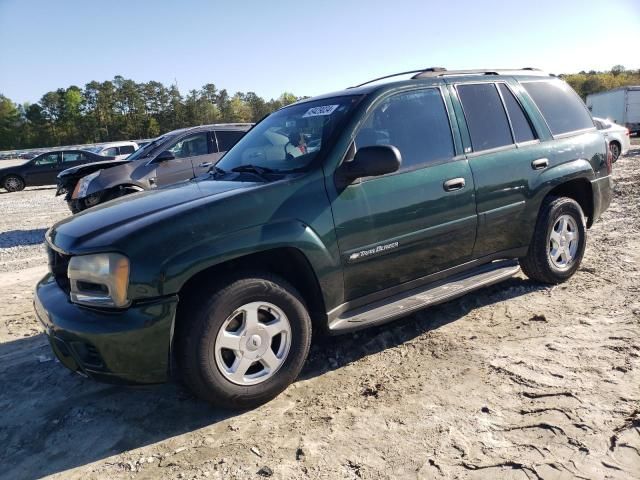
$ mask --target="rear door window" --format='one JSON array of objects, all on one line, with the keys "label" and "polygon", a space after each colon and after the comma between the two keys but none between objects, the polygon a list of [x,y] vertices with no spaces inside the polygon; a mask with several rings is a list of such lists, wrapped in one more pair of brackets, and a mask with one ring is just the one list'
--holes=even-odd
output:
[{"label": "rear door window", "polygon": [[241,139],[245,132],[241,131],[235,131],[219,130],[214,132],[217,138],[218,148],[220,152],[226,152]]},{"label": "rear door window", "polygon": [[73,163],[82,162],[87,160],[85,155],[83,153],[79,152],[63,152],[63,156],[62,161],[64,163]]},{"label": "rear door window", "polygon": [[367,119],[355,139],[356,148],[378,145],[393,145],[399,149],[402,159],[401,170],[424,166],[445,161],[454,156],[454,148],[449,121],[442,95],[437,88],[428,89],[393,95],[380,104]]},{"label": "rear door window", "polygon": [[495,84],[491,83],[458,85],[457,89],[463,108],[465,117],[471,138],[472,145],[474,152],[512,145],[513,141],[507,116]]},{"label": "rear door window", "polygon": [[508,113],[516,143],[531,141],[536,138],[528,119],[520,104],[506,84],[500,83],[498,86]]},{"label": "rear door window", "polygon": [[134,146],[130,145],[127,145],[119,147],[119,151],[121,155],[126,154],[130,154],[134,152],[135,150]]},{"label": "rear door window", "polygon": [[593,128],[594,124],[583,102],[571,87],[562,81],[535,81],[533,82],[522,82],[522,86],[525,88],[536,104],[546,121],[553,135],[558,135]]}]

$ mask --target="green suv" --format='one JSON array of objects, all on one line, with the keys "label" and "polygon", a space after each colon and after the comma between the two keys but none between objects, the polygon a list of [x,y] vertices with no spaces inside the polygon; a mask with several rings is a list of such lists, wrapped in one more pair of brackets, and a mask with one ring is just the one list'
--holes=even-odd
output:
[{"label": "green suv", "polygon": [[578,268],[585,252],[586,231],[609,205],[611,194],[611,161],[606,144],[582,101],[566,83],[535,70],[449,71],[434,68],[413,72],[409,80],[373,82],[288,105],[257,124],[204,176],[184,184],[142,192],[111,201],[54,225],[46,234],[50,271],[36,286],[35,309],[56,355],[66,367],[95,379],[128,383],[157,383],[176,373],[199,396],[218,405],[237,408],[253,406],[273,398],[297,378],[308,354],[313,332],[345,333],[386,322],[513,276],[521,269],[533,280],[553,284],[568,280]]}]

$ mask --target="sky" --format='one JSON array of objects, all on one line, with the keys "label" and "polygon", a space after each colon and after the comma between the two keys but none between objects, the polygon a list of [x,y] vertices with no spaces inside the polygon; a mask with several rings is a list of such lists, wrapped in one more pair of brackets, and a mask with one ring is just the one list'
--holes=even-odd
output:
[{"label": "sky", "polygon": [[530,1],[468,0],[444,1],[412,0],[360,1],[338,0],[255,0],[151,0],[0,0],[0,93],[17,102],[35,102],[48,91],[75,85],[81,87],[93,80],[104,81],[119,75],[140,82],[155,80],[168,85],[176,83],[183,94],[210,82],[233,93],[252,91],[268,99],[286,92],[311,96],[340,89],[389,73],[440,65],[449,69],[537,67],[552,73],[571,73],[583,70],[606,70],[617,64],[636,69],[640,68],[640,0],[542,0]]}]

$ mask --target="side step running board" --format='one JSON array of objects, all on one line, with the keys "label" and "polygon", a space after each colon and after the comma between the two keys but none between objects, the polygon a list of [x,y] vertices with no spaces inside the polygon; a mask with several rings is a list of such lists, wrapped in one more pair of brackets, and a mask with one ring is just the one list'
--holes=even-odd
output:
[{"label": "side step running board", "polygon": [[454,299],[474,290],[495,284],[507,279],[518,273],[520,269],[517,260],[503,260],[490,263],[440,282],[434,283],[401,293],[377,302],[345,312],[329,324],[330,333],[342,333],[356,330],[388,322],[397,318],[405,316],[414,311]]}]

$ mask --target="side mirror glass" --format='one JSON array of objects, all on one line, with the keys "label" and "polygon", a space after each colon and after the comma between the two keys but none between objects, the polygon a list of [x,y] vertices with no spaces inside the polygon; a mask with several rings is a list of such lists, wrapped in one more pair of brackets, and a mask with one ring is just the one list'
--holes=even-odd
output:
[{"label": "side mirror glass", "polygon": [[162,152],[155,158],[154,162],[158,162],[157,163],[175,159],[175,155],[170,151],[166,150]]},{"label": "side mirror glass", "polygon": [[340,176],[342,177],[343,183],[348,184],[359,178],[375,176],[379,176],[397,171],[401,165],[401,154],[395,146],[387,145],[377,145],[360,148],[357,152],[352,161],[343,163],[340,169]]}]

